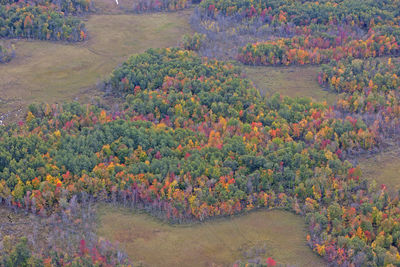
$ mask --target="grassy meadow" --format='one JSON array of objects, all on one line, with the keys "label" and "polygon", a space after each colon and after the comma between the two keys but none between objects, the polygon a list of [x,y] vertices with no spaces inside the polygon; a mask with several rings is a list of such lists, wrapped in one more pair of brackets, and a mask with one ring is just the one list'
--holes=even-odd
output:
[{"label": "grassy meadow", "polygon": [[388,190],[392,192],[399,191],[400,189],[400,148],[396,148],[386,151],[385,151],[368,158],[364,158],[360,160],[360,165],[363,175],[370,180],[375,180],[378,185],[385,184]]},{"label": "grassy meadow", "polygon": [[23,40],[15,41],[17,57],[9,63],[0,65],[0,114],[22,108],[33,102],[58,102],[70,99],[78,99],[99,94],[98,90],[91,90],[99,82],[105,79],[116,66],[124,61],[131,54],[142,52],[149,48],[176,46],[183,35],[191,31],[188,22],[190,10],[178,12],[146,14],[140,15],[128,14],[118,15],[91,15],[86,22],[86,26],[89,32],[89,40],[83,43],[73,44],[54,42]]},{"label": "grassy meadow", "polygon": [[304,220],[300,217],[288,212],[276,210],[270,211],[262,210],[243,215],[230,218],[221,218],[197,224],[183,225],[171,225],[163,223],[151,216],[126,209],[106,206],[99,207],[99,222],[98,235],[118,243],[135,262],[144,266],[230,266],[237,260],[244,260],[254,258],[258,255],[264,260],[268,257],[273,257],[278,263],[293,266],[324,266],[324,262],[306,245],[306,232]]},{"label": "grassy meadow", "polygon": [[329,104],[334,104],[336,99],[336,95],[327,91],[323,90],[317,81],[318,71],[319,73],[319,67],[311,66],[297,66],[281,67],[243,66],[244,70],[249,78],[254,82],[255,86],[259,89],[262,94],[270,94],[279,93],[285,96],[294,97],[310,97],[317,101],[325,101]]}]

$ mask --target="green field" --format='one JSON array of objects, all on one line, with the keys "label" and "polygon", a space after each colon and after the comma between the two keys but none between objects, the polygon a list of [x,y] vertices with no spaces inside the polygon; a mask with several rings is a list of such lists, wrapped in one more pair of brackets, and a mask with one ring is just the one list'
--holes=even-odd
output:
[{"label": "green field", "polygon": [[244,69],[247,75],[254,83],[257,88],[264,94],[270,94],[279,93],[286,96],[293,97],[310,97],[317,101],[327,101],[328,104],[334,104],[337,95],[323,90],[317,82],[317,78],[320,67],[308,66],[273,67],[258,67],[244,66]]},{"label": "green field", "polygon": [[141,15],[91,15],[86,23],[90,38],[87,42],[76,44],[71,44],[37,41],[16,41],[16,58],[9,63],[0,65],[0,112],[13,111],[24,107],[33,102],[47,102],[51,103],[68,99],[80,99],[86,96],[90,97],[100,93],[96,90],[92,90],[97,83],[105,79],[116,66],[124,61],[130,54],[142,52],[149,48],[177,46],[182,35],[191,31],[188,22],[189,10],[171,13],[160,13]]},{"label": "green field", "polygon": [[260,249],[266,249],[260,256],[263,260],[272,256],[278,263],[299,266],[324,266],[323,262],[306,244],[306,231],[303,218],[287,212],[277,210],[271,211],[261,210],[241,216],[233,217],[228,219],[222,218],[199,224],[181,225],[171,225],[163,223],[148,215],[125,209],[106,206],[100,206],[99,211],[100,226],[98,230],[99,235],[118,243],[135,262],[141,262],[146,266],[230,266],[237,260],[244,260],[256,257],[255,250]]}]

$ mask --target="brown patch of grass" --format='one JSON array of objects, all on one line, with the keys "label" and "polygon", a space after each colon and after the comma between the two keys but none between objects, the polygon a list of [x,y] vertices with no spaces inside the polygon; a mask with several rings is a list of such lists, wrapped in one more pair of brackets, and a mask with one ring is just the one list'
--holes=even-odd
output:
[{"label": "brown patch of grass", "polygon": [[360,165],[363,175],[368,179],[377,181],[378,185],[385,184],[390,192],[395,192],[400,190],[400,148],[395,148],[375,155],[371,157],[360,160]]},{"label": "brown patch of grass", "polygon": [[257,253],[262,258],[272,257],[280,263],[301,266],[325,266],[324,262],[306,245],[305,225],[302,218],[291,213],[277,210],[271,211],[257,211],[241,216],[237,216],[229,218],[221,218],[199,224],[177,225],[171,225],[163,223],[148,215],[126,209],[101,206],[99,210],[99,222],[98,234],[114,242],[118,242],[135,263],[141,262],[146,266],[230,266],[237,260],[244,260],[255,257]]},{"label": "brown patch of grass", "polygon": [[329,104],[334,104],[336,100],[336,95],[323,90],[317,82],[317,78],[319,70],[319,67],[313,66],[301,66],[279,67],[262,67],[244,66],[244,69],[249,79],[253,81],[256,87],[264,94],[269,94],[280,93],[283,95],[291,97],[309,97],[319,101],[325,101]]},{"label": "brown patch of grass", "polygon": [[25,107],[32,102],[58,102],[70,99],[80,99],[85,96],[90,97],[98,92],[89,89],[94,87],[96,83],[105,79],[116,66],[126,60],[129,55],[142,52],[151,47],[158,48],[176,46],[182,35],[191,31],[188,22],[189,10],[180,12],[137,15],[91,15],[86,23],[90,38],[86,43],[71,44],[51,42],[21,40],[16,43],[16,58],[8,64],[0,64],[0,113]]}]

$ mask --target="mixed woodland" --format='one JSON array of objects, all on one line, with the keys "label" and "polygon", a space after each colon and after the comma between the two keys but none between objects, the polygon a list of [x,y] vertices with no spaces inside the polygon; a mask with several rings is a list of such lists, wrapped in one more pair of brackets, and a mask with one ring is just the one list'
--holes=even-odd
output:
[{"label": "mixed woodland", "polygon": [[[75,1],[46,1],[38,0],[28,1],[0,0],[0,38],[7,39],[31,39],[74,42],[87,40],[87,33],[84,23],[75,15],[80,15],[85,14],[91,11],[92,5],[89,0]],[[0,46],[0,63],[8,62],[15,56],[15,47],[11,48]]]},{"label": "mixed woodland", "polygon": [[[110,107],[98,104],[67,103],[31,105],[23,121],[0,127],[0,202],[6,207],[31,213],[41,217],[53,216],[52,221],[70,223],[79,220],[91,220],[90,207],[96,203],[107,202],[143,210],[170,223],[202,221],[220,216],[228,216],[261,208],[288,210],[303,216],[308,225],[307,244],[332,266],[400,266],[400,192],[394,192],[382,185],[366,180],[354,159],[360,155],[377,152],[388,143],[398,143],[400,130],[400,61],[395,57],[399,55],[400,21],[400,1],[339,0],[303,1],[275,0],[203,0],[193,13],[192,20],[198,33],[183,38],[180,48],[150,49],[143,53],[132,56],[112,72],[103,87],[124,104]],[[5,2],[0,8],[0,36],[76,41],[86,39],[85,27],[79,21],[64,15],[88,10],[83,2],[70,2],[66,5],[49,1],[28,5]],[[76,245],[64,252],[55,241],[50,251],[32,245],[25,236],[14,240],[4,238],[0,262],[7,266],[28,264],[33,266],[118,265],[129,264],[128,259],[113,246],[102,244],[96,236],[77,239]],[[322,64],[317,79],[322,88],[338,94],[338,102],[331,106],[305,98],[291,98],[278,95],[262,96],[236,62],[221,61],[227,57],[251,65],[291,65]],[[142,2],[139,11],[158,10],[175,10],[186,7],[186,1]],[[272,258],[264,266],[276,265]]]}]

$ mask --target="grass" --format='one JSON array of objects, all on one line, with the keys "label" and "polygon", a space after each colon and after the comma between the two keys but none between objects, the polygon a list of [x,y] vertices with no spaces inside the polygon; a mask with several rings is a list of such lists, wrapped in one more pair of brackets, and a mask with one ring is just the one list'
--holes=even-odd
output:
[{"label": "grass", "polygon": [[180,12],[133,15],[93,15],[85,22],[91,38],[84,43],[74,44],[21,40],[16,42],[16,58],[9,63],[0,65],[0,114],[22,108],[33,102],[46,102],[53,103],[75,98],[90,97],[98,92],[90,89],[94,87],[96,83],[105,79],[116,66],[126,60],[129,55],[142,52],[151,47],[155,48],[176,46],[182,35],[191,31],[188,22],[190,10]]},{"label": "grass", "polygon": [[396,148],[391,150],[379,153],[371,157],[360,160],[360,166],[363,174],[367,179],[371,180],[376,180],[378,185],[385,184],[390,192],[396,192],[400,190],[400,148]]},{"label": "grass", "polygon": [[305,224],[302,218],[291,213],[277,210],[271,211],[260,211],[252,212],[243,216],[238,216],[227,219],[222,218],[199,224],[179,225],[171,225],[163,223],[148,215],[125,209],[106,206],[100,206],[99,211],[99,224],[98,235],[118,243],[136,263],[140,262],[147,266],[231,266],[237,260],[245,260],[256,256],[256,250],[260,249],[258,253],[261,258],[273,257],[278,263],[299,266],[324,266],[323,262],[306,244]]},{"label": "grass", "polygon": [[319,67],[311,66],[301,66],[279,67],[261,67],[245,66],[244,69],[247,75],[247,77],[251,79],[262,94],[269,94],[280,93],[283,95],[293,97],[310,97],[317,101],[325,101],[329,104],[334,104],[336,99],[336,95],[327,91],[324,91],[317,82],[317,76],[319,71]]}]

